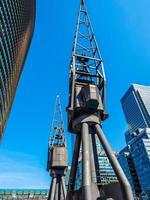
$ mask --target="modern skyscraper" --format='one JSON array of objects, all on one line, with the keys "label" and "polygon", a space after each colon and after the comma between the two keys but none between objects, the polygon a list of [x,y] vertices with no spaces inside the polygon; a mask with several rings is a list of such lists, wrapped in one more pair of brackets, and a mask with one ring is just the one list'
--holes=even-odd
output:
[{"label": "modern skyscraper", "polygon": [[22,70],[33,33],[35,16],[35,0],[1,0],[0,3],[0,137],[1,139],[5,126],[11,107],[15,94],[18,83]]},{"label": "modern skyscraper", "polygon": [[146,198],[142,198],[148,200],[150,199],[150,128],[146,128],[144,129],[140,129],[136,130],[137,134],[134,134],[134,138],[128,142],[128,146],[119,153],[118,158],[119,161],[131,185],[133,190],[137,196],[149,196]]},{"label": "modern skyscraper", "polygon": [[139,128],[145,128],[150,127],[150,90],[150,86],[145,86],[141,85],[133,84],[127,91],[123,97],[122,96],[121,102],[122,106],[125,116],[128,125],[128,129],[131,134]]},{"label": "modern skyscraper", "polygon": [[119,153],[118,158],[119,161],[131,185],[135,195],[138,197],[142,197],[142,200],[150,200],[150,87],[141,85],[133,84],[128,90],[121,100],[122,105],[126,120],[128,124],[128,129],[125,133],[125,135],[127,146]]},{"label": "modern skyscraper", "polygon": [[135,197],[136,197],[137,195],[138,197],[141,192],[141,188],[137,174],[133,160],[129,149],[129,146],[127,146],[122,150],[120,151],[118,155],[118,159],[130,183]]},{"label": "modern skyscraper", "polygon": [[129,142],[130,147],[130,151],[134,164],[136,171],[140,184],[142,190],[142,194],[146,193],[149,197],[148,199],[150,199],[150,127],[145,129],[139,129],[136,137]]}]

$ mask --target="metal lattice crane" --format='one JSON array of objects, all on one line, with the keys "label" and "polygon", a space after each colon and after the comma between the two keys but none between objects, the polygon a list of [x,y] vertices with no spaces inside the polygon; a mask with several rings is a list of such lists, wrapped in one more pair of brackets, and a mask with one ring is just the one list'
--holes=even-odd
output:
[{"label": "metal lattice crane", "polygon": [[64,123],[62,115],[61,105],[60,103],[60,99],[59,95],[57,95],[56,100],[54,111],[54,113],[52,123],[49,140],[48,145],[48,154],[47,171],[49,171],[52,178],[49,194],[48,200],[62,200],[66,199],[66,189],[64,177],[66,173],[66,171],[68,164],[68,154],[67,150],[66,143],[64,128]]},{"label": "metal lattice crane", "polygon": [[98,188],[97,183],[101,180],[98,180],[97,167],[98,159],[96,147],[95,142],[95,135],[97,135],[114,170],[120,183],[124,200],[133,200],[133,197],[130,185],[111,148],[102,130],[102,123],[108,116],[106,110],[106,81],[104,68],[102,59],[95,36],[93,30],[84,1],[85,0],[81,0],[75,34],[74,40],[71,60],[70,64],[69,95],[69,104],[67,108],[68,116],[68,130],[72,133],[76,134],[76,138],[69,181],[69,186],[67,194],[67,200],[73,199],[74,190],[79,156],[80,146],[82,150],[82,200],[94,200],[98,198],[101,198],[100,193],[100,188]]}]

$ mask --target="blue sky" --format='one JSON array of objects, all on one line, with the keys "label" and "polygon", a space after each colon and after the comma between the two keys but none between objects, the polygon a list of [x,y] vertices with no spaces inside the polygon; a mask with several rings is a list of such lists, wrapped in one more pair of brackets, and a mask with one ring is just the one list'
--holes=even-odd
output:
[{"label": "blue sky", "polygon": [[[70,139],[70,135],[67,131],[67,125],[65,108],[68,102],[68,76],[69,64],[77,15],[79,5],[77,0],[56,1],[44,0],[37,0],[37,8],[36,25],[31,47],[27,58],[7,125],[0,149],[0,188],[48,188],[50,183],[49,175],[46,171],[47,153],[47,143],[53,112],[56,94],[60,93],[66,128],[66,132],[68,140],[68,147],[71,151]],[[114,150],[120,150],[125,144],[124,137],[124,133],[127,127],[120,103],[121,97],[132,83],[150,85],[150,57],[149,53],[150,35],[150,11],[149,13],[150,4],[150,0],[97,0],[93,1],[87,0],[86,3],[103,59],[105,66],[107,81],[107,109],[109,114],[109,118],[103,125],[103,129]]]}]

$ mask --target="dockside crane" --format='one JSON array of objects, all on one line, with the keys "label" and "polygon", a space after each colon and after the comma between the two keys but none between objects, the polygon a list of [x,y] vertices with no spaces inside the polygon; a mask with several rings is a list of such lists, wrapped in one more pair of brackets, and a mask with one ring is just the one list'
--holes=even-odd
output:
[{"label": "dockside crane", "polygon": [[65,177],[68,164],[68,155],[64,127],[64,123],[63,119],[62,112],[59,95],[57,95],[56,100],[54,111],[54,113],[52,123],[49,140],[48,143],[48,153],[47,170],[50,174],[52,178],[51,184],[49,192],[48,200],[65,200],[66,198],[66,186],[64,177]]},{"label": "dockside crane", "polygon": [[100,193],[100,189],[96,183],[101,180],[97,180],[93,177],[98,177],[96,167],[97,169],[98,158],[97,151],[95,143],[95,135],[97,135],[114,170],[116,174],[120,184],[122,191],[122,195],[124,200],[133,200],[133,196],[130,185],[111,148],[102,130],[102,122],[107,119],[108,115],[106,111],[106,80],[103,62],[98,45],[96,39],[85,4],[84,0],[80,0],[80,5],[76,28],[72,52],[71,60],[70,64],[69,81],[69,104],[67,108],[68,116],[68,131],[75,135],[76,139],[74,149],[70,174],[69,183],[69,187],[67,193],[67,200],[71,200],[74,199],[75,185],[78,162],[80,149],[82,149],[82,183],[81,190],[82,190],[80,199],[85,200],[95,200],[101,198]]}]

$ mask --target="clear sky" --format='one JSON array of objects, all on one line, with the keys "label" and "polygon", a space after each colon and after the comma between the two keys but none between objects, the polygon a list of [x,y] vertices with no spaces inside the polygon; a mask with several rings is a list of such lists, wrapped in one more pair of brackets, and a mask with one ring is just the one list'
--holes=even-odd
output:
[{"label": "clear sky", "polygon": [[[34,35],[29,53],[24,68],[7,125],[0,149],[0,188],[48,188],[50,183],[49,175],[46,171],[47,153],[47,143],[53,112],[56,94],[60,93],[65,123],[69,150],[71,149],[70,140],[70,135],[67,131],[66,113],[65,111],[68,101],[68,76],[69,64],[77,15],[78,8],[79,4],[79,0],[59,0],[55,1],[45,0],[37,0],[37,8],[36,25]],[[104,123],[103,128],[114,150],[119,150],[125,145],[124,134],[127,127],[120,103],[120,99],[125,92],[132,83],[150,85],[150,57],[149,53],[150,35],[150,11],[149,13],[150,4],[150,0],[85,0],[101,52],[104,61],[107,79],[107,108],[109,115],[109,119]]]}]

